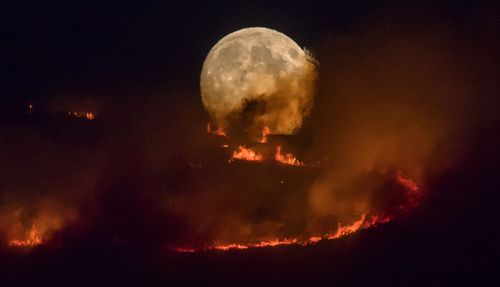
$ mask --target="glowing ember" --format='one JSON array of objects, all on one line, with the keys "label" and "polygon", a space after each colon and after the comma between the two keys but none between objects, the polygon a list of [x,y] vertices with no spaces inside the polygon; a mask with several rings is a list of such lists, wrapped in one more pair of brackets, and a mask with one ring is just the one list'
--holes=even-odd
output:
[{"label": "glowing ember", "polygon": [[90,112],[86,112],[88,113],[85,113],[85,117],[89,120],[93,120],[95,117],[96,116],[92,113]]},{"label": "glowing ember", "polygon": [[207,124],[207,133],[216,135],[221,136],[226,136],[226,134],[222,128],[220,127],[215,128],[217,129],[213,129],[213,128],[210,122],[208,123]]},{"label": "glowing ember", "polygon": [[255,161],[261,161],[263,160],[263,156],[249,148],[247,148],[244,146],[239,146],[237,150],[233,152],[232,159],[228,162],[230,162],[236,159],[240,160]]},{"label": "glowing ember", "polygon": [[89,120],[94,120],[96,115],[91,112],[68,112],[68,115],[77,118],[83,118]]},{"label": "glowing ember", "polygon": [[275,159],[277,161],[284,164],[298,166],[304,166],[304,163],[299,161],[293,154],[289,153],[283,154],[281,150],[281,146],[277,146],[276,148]]},{"label": "glowing ember", "polygon": [[259,139],[259,143],[266,143],[268,142],[268,138],[266,137],[271,134],[271,130],[266,126],[265,126],[262,131],[262,136],[260,140]]}]

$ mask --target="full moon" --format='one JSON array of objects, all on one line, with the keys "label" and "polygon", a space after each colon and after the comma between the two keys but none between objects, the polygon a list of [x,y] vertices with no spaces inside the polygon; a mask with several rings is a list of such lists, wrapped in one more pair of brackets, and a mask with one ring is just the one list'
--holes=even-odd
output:
[{"label": "full moon", "polygon": [[205,59],[201,73],[200,84],[202,101],[212,120],[218,127],[225,128],[234,124],[244,128],[246,132],[252,133],[265,127],[269,128],[273,134],[291,134],[301,127],[304,119],[309,113],[312,106],[314,91],[317,75],[315,61],[309,52],[302,49],[291,39],[285,35],[272,29],[256,27],[242,29],[229,34],[221,39],[210,51]]}]

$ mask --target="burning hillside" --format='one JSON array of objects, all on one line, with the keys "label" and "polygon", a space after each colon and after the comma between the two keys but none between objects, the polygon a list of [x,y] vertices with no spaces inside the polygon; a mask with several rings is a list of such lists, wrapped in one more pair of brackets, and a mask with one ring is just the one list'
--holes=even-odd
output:
[{"label": "burning hillside", "polygon": [[[208,192],[198,191],[199,199],[185,198],[190,202],[184,202],[182,198],[178,204],[184,208],[176,211],[189,220],[200,233],[210,232],[211,236],[202,242],[187,244],[179,243],[171,245],[174,250],[182,252],[191,252],[203,250],[222,250],[267,247],[295,244],[305,246],[315,244],[320,241],[339,238],[363,229],[373,227],[393,220],[417,207],[424,191],[412,180],[405,177],[399,170],[375,170],[364,174],[360,174],[355,184],[360,190],[352,190],[353,194],[333,199],[331,203],[316,202],[317,198],[328,191],[314,183],[318,175],[324,173],[321,167],[298,166],[260,160],[253,157],[239,162],[232,162],[217,172],[223,174],[235,174],[232,178],[223,179],[208,171],[198,171],[207,182],[190,183],[195,186],[202,184]],[[318,204],[336,204],[331,211],[324,214]],[[238,208],[227,208],[233,206]]]},{"label": "burning hillside", "polygon": [[[417,31],[405,38],[400,31],[384,32],[375,40],[369,31],[359,33],[344,41],[327,37],[315,46],[315,56],[280,32],[262,28],[252,28],[236,33],[214,47],[203,67],[191,66],[202,73],[199,91],[196,82],[169,83],[163,88],[140,85],[135,89],[111,90],[108,99],[105,92],[61,90],[24,101],[19,110],[22,115],[2,125],[0,148],[0,243],[10,249],[36,249],[56,242],[61,245],[80,240],[139,246],[159,246],[181,251],[223,250],[288,245],[306,246],[341,237],[399,219],[418,208],[424,197],[437,191],[428,190],[429,179],[451,168],[470,152],[469,139],[474,123],[483,128],[493,116],[478,117],[472,112],[483,110],[467,92],[471,90],[453,64],[449,42],[434,43]],[[261,48],[250,49],[241,43],[250,40]],[[277,39],[284,39],[276,45],[268,44]]]},{"label": "burning hillside", "polygon": [[119,5],[105,1],[9,1],[3,8],[2,65],[4,69],[0,101],[0,286],[378,286],[430,285],[425,280],[445,273],[446,285],[494,286],[497,279],[483,275],[498,273],[498,229],[500,134],[499,1],[328,1],[292,3],[288,1],[119,1]]}]

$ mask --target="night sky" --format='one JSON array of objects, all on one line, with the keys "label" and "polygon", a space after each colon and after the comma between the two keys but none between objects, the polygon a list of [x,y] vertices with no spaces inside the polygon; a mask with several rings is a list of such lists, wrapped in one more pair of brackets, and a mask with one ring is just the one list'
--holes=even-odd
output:
[{"label": "night sky", "polygon": [[[204,3],[185,1],[122,1],[113,4],[100,1],[15,1],[0,9],[2,24],[0,106],[0,281],[7,286],[85,286],[118,285],[215,286],[410,285],[422,285],[438,276],[449,285],[481,283],[492,286],[498,274],[498,237],[500,114],[500,40],[499,5],[491,1],[373,1],[303,1],[296,3],[288,1],[208,1]],[[211,48],[220,38],[243,27],[266,27],[280,31],[313,53],[319,64],[318,89],[311,115],[295,136],[276,136],[272,142],[282,144],[307,163],[320,163],[300,170],[275,164],[227,163],[228,152],[219,147],[225,140],[205,132],[209,118],[201,102],[199,80],[203,61]],[[415,180],[424,194],[416,206],[388,223],[306,247],[296,245],[240,250],[181,253],[171,250],[172,246],[202,249],[218,240],[241,240],[249,229],[248,239],[260,239],[267,232],[275,236],[309,236],[336,222],[352,221],[358,207],[395,215],[405,191],[397,184],[398,172]],[[13,211],[20,210],[19,226],[29,226],[41,214],[50,218],[51,237],[35,249],[11,248]],[[323,203],[321,190],[337,187],[343,191],[335,194],[331,205]],[[67,112],[92,112],[96,119],[72,116]],[[324,215],[324,208],[343,211]],[[278,227],[263,224],[270,222],[284,223]]]}]

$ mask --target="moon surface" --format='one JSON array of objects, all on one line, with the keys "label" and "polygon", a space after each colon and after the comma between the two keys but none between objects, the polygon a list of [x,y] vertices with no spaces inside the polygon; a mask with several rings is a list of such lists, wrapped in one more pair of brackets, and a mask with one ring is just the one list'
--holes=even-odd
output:
[{"label": "moon surface", "polygon": [[265,126],[269,128],[273,134],[291,134],[302,126],[304,118],[309,114],[313,101],[314,89],[317,76],[315,62],[310,54],[299,47],[292,39],[281,33],[271,29],[258,27],[241,29],[224,37],[210,50],[203,64],[200,80],[202,102],[216,125],[222,128],[226,128],[236,122],[244,122],[244,128],[248,130],[260,130]]}]

